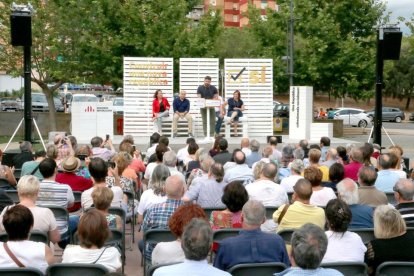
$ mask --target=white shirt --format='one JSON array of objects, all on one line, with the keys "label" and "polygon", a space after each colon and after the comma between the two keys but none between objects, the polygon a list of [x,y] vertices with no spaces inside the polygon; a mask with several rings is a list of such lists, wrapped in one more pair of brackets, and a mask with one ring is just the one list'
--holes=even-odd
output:
[{"label": "white shirt", "polygon": [[154,193],[153,189],[146,189],[141,196],[138,208],[138,213],[141,215],[143,215],[145,211],[153,205],[156,204],[160,203],[164,203],[167,199],[167,196],[162,196],[154,194]]},{"label": "white shirt", "polygon": [[[45,244],[41,242],[35,242],[27,240],[22,241],[11,241],[7,242],[8,246],[13,253],[20,262],[27,267],[36,268],[45,273],[48,266],[46,259],[45,252]],[[18,267],[16,263],[11,259],[4,249],[3,242],[0,242],[0,268],[13,267]]]},{"label": "white shirt", "polygon": [[400,176],[400,178],[405,179],[407,178],[407,175],[405,171],[399,170],[395,170],[392,172],[394,172]]},{"label": "white shirt", "polygon": [[208,264],[207,260],[197,261],[189,260],[185,259],[184,262],[179,264],[161,267],[155,270],[153,276],[191,276],[195,275],[200,276],[232,276],[229,273],[218,269]]},{"label": "white shirt", "polygon": [[178,170],[176,167],[168,167],[171,176],[176,175],[182,176],[181,177],[182,179],[185,184],[185,176],[179,171]]},{"label": "white shirt", "polygon": [[188,144],[187,146],[183,148],[178,150],[177,155],[178,162],[179,161],[183,161],[189,156],[188,149]]},{"label": "white shirt", "polygon": [[155,153],[156,148],[158,145],[158,143],[156,143],[151,146],[151,147],[147,149],[146,155],[145,159],[146,158],[147,161],[151,156],[152,155]]},{"label": "white shirt", "polygon": [[336,196],[334,192],[331,188],[325,187],[324,186],[321,190],[317,191],[313,191],[310,199],[310,203],[311,205],[322,206],[326,206],[330,199],[336,199]]},{"label": "white shirt", "polygon": [[258,180],[245,186],[248,193],[250,200],[256,200],[262,202],[264,206],[275,206],[277,207],[282,205],[288,203],[288,197],[286,191],[278,184],[272,181],[268,180]]},{"label": "white shirt", "polygon": [[152,253],[152,265],[164,264],[171,263],[183,262],[185,259],[184,253],[181,247],[181,241],[177,240],[169,242],[161,242],[156,245]]},{"label": "white shirt", "polygon": [[254,163],[253,163],[252,167],[252,171],[254,171],[255,167],[256,167],[257,163],[262,162],[266,163],[270,163],[270,159],[268,158],[262,157],[264,158],[262,158],[258,161]]},{"label": "white shirt", "polygon": [[151,182],[151,180],[152,174],[155,168],[159,163],[155,162],[152,162],[147,165],[144,175],[144,178],[148,180],[148,184],[152,183]]},{"label": "white shirt", "polygon": [[[92,193],[94,189],[94,187],[91,188],[82,192],[81,199],[81,205],[84,210],[89,208],[93,205]],[[114,197],[111,203],[111,207],[121,207],[121,203],[123,199],[123,191],[120,187],[116,186],[112,186],[111,189],[113,191]]]},{"label": "white shirt", "polygon": [[245,158],[246,157],[251,154],[251,149],[247,147],[242,148],[241,151],[245,154]]},{"label": "white shirt", "polygon": [[302,179],[303,177],[299,175],[291,175],[291,176],[283,178],[281,181],[280,185],[289,193],[290,192],[294,192],[293,189],[293,187],[299,179]]},{"label": "white shirt", "polygon": [[90,264],[96,261],[96,264],[100,264],[107,268],[110,272],[114,272],[121,267],[121,256],[118,250],[114,247],[107,247],[105,250],[105,247],[98,249],[91,249],[83,248],[78,245],[68,245],[64,251],[62,257],[62,263],[83,263]]},{"label": "white shirt", "polygon": [[272,154],[274,159],[278,161],[279,162],[281,162],[282,157],[282,153],[278,150],[276,148],[274,149],[273,150],[273,154]]},{"label": "white shirt", "polygon": [[347,231],[344,233],[339,233],[331,231],[325,231],[326,235],[328,239],[328,245],[326,253],[321,263],[338,262],[364,262],[364,256],[367,249],[359,235],[355,233]]}]

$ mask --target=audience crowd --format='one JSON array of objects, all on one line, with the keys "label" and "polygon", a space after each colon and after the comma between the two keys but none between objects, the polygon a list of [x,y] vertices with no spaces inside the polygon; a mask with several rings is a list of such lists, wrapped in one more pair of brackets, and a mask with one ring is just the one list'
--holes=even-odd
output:
[{"label": "audience crowd", "polygon": [[[53,252],[59,247],[63,250],[62,263],[102,264],[109,272],[120,271],[124,262],[123,249],[109,240],[114,230],[125,233],[125,222],[138,223],[143,234],[152,229],[170,230],[175,240],[156,243],[139,239],[138,246],[145,261],[145,270],[154,265],[170,265],[156,269],[155,275],[231,275],[226,271],[239,264],[277,262],[282,263],[288,268],[275,275],[342,275],[339,271],[323,267],[335,262],[361,262],[368,266],[370,275],[374,275],[378,266],[385,261],[403,261],[414,262],[414,250],[400,250],[414,245],[414,190],[414,175],[403,162],[403,149],[396,145],[382,151],[377,144],[349,145],[333,147],[328,137],[322,137],[319,144],[309,144],[305,139],[296,144],[278,145],[277,137],[271,137],[267,145],[261,145],[256,139],[241,138],[240,147],[230,152],[226,138],[217,136],[211,149],[200,147],[191,136],[177,152],[170,148],[168,138],[155,133],[150,137],[150,145],[145,155],[135,146],[133,137],[126,135],[117,149],[109,138],[93,137],[88,145],[79,145],[74,136],[56,135],[47,149],[34,152],[30,142],[25,141],[20,144],[21,152],[12,159],[12,166],[0,165],[0,231],[8,236],[8,242],[0,242],[0,267],[34,267],[45,273],[48,266],[57,262]],[[45,233],[48,244],[30,240],[30,235],[34,231]],[[362,228],[370,228],[373,236],[370,240],[363,239],[357,232]],[[213,241],[213,234],[230,229],[231,237]],[[56,210],[67,210],[68,217],[56,215]],[[8,198],[12,190],[17,190],[18,199]],[[290,241],[283,238],[288,231],[293,231]]]}]

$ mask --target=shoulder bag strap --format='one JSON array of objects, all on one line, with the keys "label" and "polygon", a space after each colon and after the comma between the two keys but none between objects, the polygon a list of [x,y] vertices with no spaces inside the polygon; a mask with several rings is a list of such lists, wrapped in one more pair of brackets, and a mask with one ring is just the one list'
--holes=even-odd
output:
[{"label": "shoulder bag strap", "polygon": [[278,223],[279,225],[285,215],[290,205],[289,204],[285,204],[285,205],[281,213],[278,218]]},{"label": "shoulder bag strap", "polygon": [[33,175],[38,169],[40,164],[38,164],[30,174],[31,175]]},{"label": "shoulder bag strap", "polygon": [[4,245],[3,246],[6,252],[9,256],[18,266],[19,267],[25,267],[17,258],[12,252],[9,248],[7,244],[7,242],[6,242],[2,244]]},{"label": "shoulder bag strap", "polygon": [[92,264],[96,264],[97,262],[101,257],[108,247],[105,247],[104,249],[99,256]]}]

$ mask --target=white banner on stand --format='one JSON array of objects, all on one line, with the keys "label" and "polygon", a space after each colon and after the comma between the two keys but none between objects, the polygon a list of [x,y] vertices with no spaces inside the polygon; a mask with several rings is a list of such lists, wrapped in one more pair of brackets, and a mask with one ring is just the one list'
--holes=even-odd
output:
[{"label": "white banner on stand", "polygon": [[310,140],[310,133],[311,125],[313,121],[313,87],[301,86],[294,86],[290,88],[289,113],[289,139],[299,140],[304,139]]}]

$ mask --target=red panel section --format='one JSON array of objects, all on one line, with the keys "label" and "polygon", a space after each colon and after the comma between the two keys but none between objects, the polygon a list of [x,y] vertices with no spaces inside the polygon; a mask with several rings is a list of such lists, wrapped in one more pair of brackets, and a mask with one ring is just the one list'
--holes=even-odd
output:
[{"label": "red panel section", "polygon": [[226,21],[225,23],[224,21],[224,25],[227,27],[239,27],[239,22],[230,22]]},{"label": "red panel section", "polygon": [[240,11],[238,10],[233,10],[227,9],[229,10],[224,10],[224,14],[239,15],[240,15]]}]

